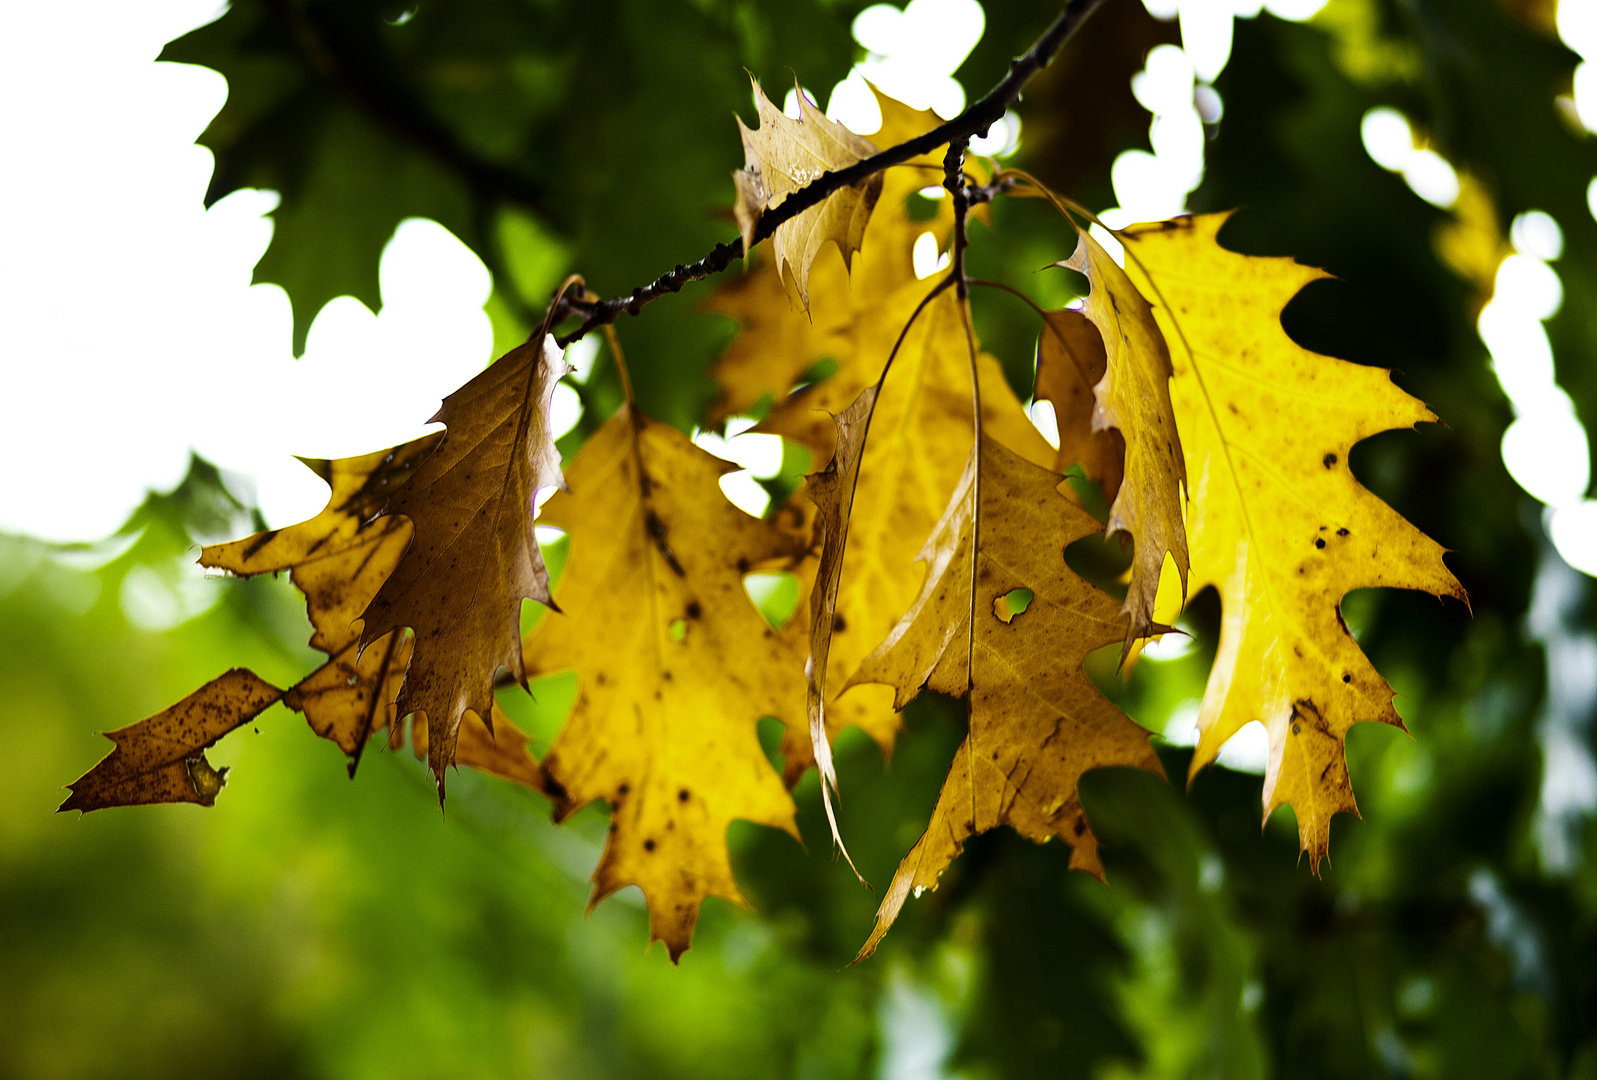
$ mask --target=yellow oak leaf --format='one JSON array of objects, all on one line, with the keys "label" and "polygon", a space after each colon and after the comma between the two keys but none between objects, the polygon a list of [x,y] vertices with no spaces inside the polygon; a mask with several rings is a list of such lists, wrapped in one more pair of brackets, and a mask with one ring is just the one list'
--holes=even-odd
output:
[{"label": "yellow oak leaf", "polygon": [[1082,667],[1089,652],[1122,639],[1125,620],[1112,599],[1076,576],[1064,563],[1064,547],[1102,528],[1093,518],[1058,492],[1059,476],[1028,462],[987,436],[970,460],[958,488],[922,553],[927,579],[916,601],[885,642],[862,665],[854,680],[889,684],[900,709],[924,687],[969,699],[969,730],[952,763],[928,827],[898,868],[879,908],[875,926],[857,959],[870,955],[895,920],[910,893],[933,888],[969,836],[1006,824],[1039,844],[1057,836],[1072,846],[1070,865],[1101,877],[1097,846],[1078,796],[1078,778],[1089,769],[1125,765],[1163,774],[1146,732],[1100,694]]},{"label": "yellow oak leaf", "polygon": [[[822,567],[817,589],[836,588],[831,619],[813,622],[826,598],[810,597],[812,633],[830,637],[826,642],[812,640],[812,655],[826,654],[825,730],[833,736],[846,726],[858,726],[888,751],[900,723],[884,689],[863,686],[842,690],[858,665],[887,635],[918,593],[916,554],[938,520],[964,468],[974,432],[969,350],[957,296],[948,288],[929,302],[903,338],[892,372],[876,398],[861,458],[832,465],[828,446],[828,468],[809,479],[818,508],[816,526],[822,536],[848,536],[841,564]],[[867,379],[859,363],[784,403],[769,417],[767,430],[788,432],[788,422],[809,414],[834,427],[828,413],[850,415],[862,394],[869,394],[911,315],[936,285],[930,280],[910,283],[878,304],[877,319],[859,322],[860,355],[881,358]],[[978,353],[985,427],[1036,464],[1052,464],[1054,452],[1031,423],[992,355]],[[853,469],[858,483],[832,486],[826,473]]]},{"label": "yellow oak leaf", "polygon": [[[381,514],[391,497],[444,438],[439,432],[390,449],[341,459],[304,462],[332,487],[327,507],[308,521],[202,549],[200,564],[244,577],[287,570],[305,597],[314,632],[310,645],[329,654],[329,660],[282,695],[284,705],[303,714],[314,733],[337,744],[348,757],[352,777],[370,737],[387,730],[395,746],[404,744],[397,701],[410,663],[415,639],[400,630],[385,635],[360,649],[358,618],[402,556],[413,529],[408,518]],[[551,794],[537,763],[526,750],[526,738],[511,724],[509,737],[496,729],[504,714],[495,705],[493,733],[473,714],[467,715],[455,761]]]},{"label": "yellow oak leaf", "polygon": [[[809,269],[809,312],[793,307],[778,266],[757,257],[753,270],[721,286],[705,303],[706,310],[726,315],[740,323],[740,331],[711,368],[721,392],[709,415],[713,423],[785,396],[822,358],[843,369],[855,364],[857,325],[873,320],[878,300],[917,280],[912,259],[913,244],[922,233],[932,232],[941,249],[946,248],[954,219],[950,200],[942,200],[932,221],[918,221],[909,213],[907,202],[916,191],[941,181],[941,160],[929,155],[881,173],[882,193],[867,225],[862,244],[847,266],[841,258],[819,257]],[[875,91],[884,119],[882,130],[871,138],[885,148],[931,129],[941,122],[931,110],[917,111]],[[819,453],[830,447],[830,425],[824,416],[814,414],[805,430],[812,437],[795,439]],[[864,362],[879,369],[880,357],[867,357]]]},{"label": "yellow oak leaf", "polygon": [[1216,236],[1229,214],[1211,214],[1134,227],[1124,232],[1128,270],[1149,298],[1173,352],[1172,395],[1193,486],[1189,510],[1193,590],[1214,585],[1224,610],[1218,652],[1199,717],[1200,740],[1191,763],[1194,776],[1246,722],[1261,721],[1269,733],[1270,752],[1263,794],[1266,815],[1284,802],[1294,807],[1301,845],[1316,870],[1328,848],[1331,817],[1356,810],[1345,759],[1345,733],[1358,720],[1403,725],[1392,705],[1393,691],[1365,657],[1339,615],[1340,599],[1351,590],[1376,586],[1407,588],[1464,599],[1463,589],[1442,562],[1444,551],[1358,483],[1347,462],[1353,444],[1379,432],[1436,420],[1424,405],[1395,386],[1386,371],[1312,353],[1293,342],[1281,325],[1280,313],[1301,288],[1327,274],[1289,259],[1245,256],[1222,248]]},{"label": "yellow oak leaf", "polygon": [[[824,116],[801,91],[797,94],[802,118],[790,119],[765,96],[757,81],[752,81],[759,126],[752,131],[737,117],[746,159],[745,167],[733,174],[737,195],[734,211],[747,253],[753,250],[752,237],[762,213],[777,206],[791,193],[825,174],[854,164],[878,152],[874,144]],[[844,187],[777,227],[772,237],[775,267],[792,281],[806,311],[810,305],[809,279],[811,267],[824,244],[836,243],[846,265],[860,248],[868,220],[883,186],[880,171],[856,185]]]},{"label": "yellow oak leaf", "polygon": [[[829,526],[827,513],[818,514],[819,528],[847,530],[848,542],[841,565],[828,668],[830,731],[855,723],[888,748],[899,723],[881,691],[861,687],[837,698],[853,670],[888,634],[919,592],[916,555],[939,519],[965,467],[974,429],[969,351],[957,296],[948,288],[928,304],[904,338],[892,371],[876,401],[852,496],[837,507],[841,520]],[[993,356],[979,352],[984,428],[1039,466],[1053,463],[1054,452],[1029,420]],[[929,281],[909,284],[879,305],[877,320],[860,324],[861,354],[886,360],[909,317],[934,284]],[[803,396],[808,408],[841,415],[880,375],[880,364],[868,379],[859,378],[861,365],[841,371]],[[799,412],[794,400],[773,413],[774,429]]]},{"label": "yellow oak leaf", "polygon": [[1135,541],[1134,561],[1124,609],[1129,618],[1127,642],[1147,635],[1155,628],[1154,609],[1161,572],[1167,553],[1172,556],[1184,590],[1190,563],[1183,520],[1182,489],[1187,482],[1183,454],[1170,399],[1171,356],[1148,302],[1127,275],[1088,232],[1080,232],[1076,252],[1062,264],[1087,276],[1091,289],[1082,311],[1099,331],[1106,355],[1105,375],[1094,387],[1092,430],[1118,429],[1125,445],[1122,483],[1110,509],[1109,530],[1127,532]]},{"label": "yellow oak leaf", "polygon": [[390,498],[439,444],[443,433],[436,433],[387,450],[336,460],[305,460],[305,464],[332,487],[327,506],[312,519],[281,529],[264,531],[241,540],[203,547],[199,564],[243,577],[289,570],[294,583],[306,597],[308,613],[314,630],[310,646],[332,656],[361,637],[356,621],[405,552],[413,529],[407,518],[382,515]]},{"label": "yellow oak leaf", "polygon": [[116,746],[111,753],[69,786],[71,794],[58,811],[80,810],[86,812],[109,807],[186,802],[210,807],[225,783],[227,769],[213,770],[203,752],[228,733],[253,719],[281,698],[284,692],[245,669],[235,667],[161,712],[122,728],[104,733]]},{"label": "yellow oak leaf", "polygon": [[391,731],[400,716],[396,705],[410,661],[414,639],[400,630],[381,637],[362,652],[356,642],[351,642],[285,694],[284,705],[303,714],[314,733],[337,744],[349,759],[348,769],[353,777],[368,739],[379,731]]},{"label": "yellow oak leaf", "polygon": [[1107,501],[1113,502],[1119,490],[1123,471],[1125,443],[1115,428],[1093,429],[1092,422],[1096,406],[1093,389],[1105,376],[1107,359],[1101,335],[1084,313],[1069,308],[1045,313],[1043,330],[1038,340],[1034,398],[1048,401],[1054,409],[1059,443],[1053,468],[1061,472],[1072,465],[1079,465],[1087,478],[1099,484]]},{"label": "yellow oak leaf", "polygon": [[447,425],[442,442],[389,500],[387,513],[408,518],[415,528],[410,546],[364,612],[363,649],[384,635],[409,626],[415,633],[414,651],[398,704],[399,713],[424,712],[428,725],[429,763],[443,799],[445,770],[453,759],[458,728],[465,711],[491,717],[495,674],[501,666],[525,687],[519,630],[522,600],[550,601],[548,575],[534,532],[534,500],[539,489],[563,486],[559,456],[549,429],[548,410],[557,381],[569,370],[548,334],[513,350],[445,399],[434,419]]},{"label": "yellow oak leaf", "polygon": [[559,612],[547,615],[525,640],[528,672],[577,671],[577,700],[542,764],[575,809],[602,798],[612,805],[610,834],[595,876],[594,904],[626,885],[639,884],[650,906],[651,940],[663,940],[674,960],[688,947],[701,903],[711,894],[742,903],[730,866],[725,831],[734,818],[796,832],[792,799],[759,744],[757,723],[772,715],[801,735],[804,729],[803,627],[795,619],[780,632],[768,626],[745,592],[744,576],[751,571],[795,565],[809,546],[807,533],[751,517],[725,500],[718,479],[737,466],[708,455],[676,429],[624,407],[591,437],[569,465],[570,490],[551,497],[539,522],[566,530],[570,549],[558,590]]},{"label": "yellow oak leaf", "polygon": [[278,530],[269,530],[241,540],[203,547],[199,563],[243,577],[288,570],[295,585],[305,596],[314,631],[310,644],[329,655],[329,661],[285,693],[284,704],[304,715],[313,732],[337,744],[349,758],[349,772],[353,775],[370,735],[390,728],[398,718],[395,706],[409,663],[414,640],[400,632],[386,635],[360,650],[358,618],[403,554],[413,531],[408,518],[381,515],[389,499],[443,439],[439,432],[387,450],[342,459],[305,461],[332,488],[327,506],[312,519]]}]

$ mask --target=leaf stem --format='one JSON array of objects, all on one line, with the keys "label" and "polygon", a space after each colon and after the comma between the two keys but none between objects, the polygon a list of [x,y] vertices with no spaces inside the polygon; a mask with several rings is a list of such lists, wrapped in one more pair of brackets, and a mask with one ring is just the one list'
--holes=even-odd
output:
[{"label": "leaf stem", "polygon": [[[968,784],[971,793],[970,826],[973,832],[977,830],[976,786],[974,765],[977,739],[974,704],[974,636],[978,607],[977,592],[981,526],[982,496],[982,454],[984,438],[978,357],[968,298],[963,293],[959,307],[969,355],[973,396],[973,422],[974,434],[973,455],[972,512],[967,639],[967,681],[966,694],[968,725],[966,737]],[[966,285],[961,277],[961,288]]]}]

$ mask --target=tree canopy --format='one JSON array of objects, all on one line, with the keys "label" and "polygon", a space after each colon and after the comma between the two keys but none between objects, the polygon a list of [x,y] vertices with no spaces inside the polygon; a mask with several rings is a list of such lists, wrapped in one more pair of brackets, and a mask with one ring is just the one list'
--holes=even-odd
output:
[{"label": "tree canopy", "polygon": [[[425,439],[313,466],[332,491],[322,515],[241,539],[250,510],[205,461],[128,523],[129,546],[96,570],[74,569],[24,537],[4,540],[20,573],[4,594],[6,729],[24,773],[5,861],[6,991],[22,1023],[17,1072],[198,1072],[913,1075],[1582,1075],[1597,1067],[1590,810],[1581,785],[1592,760],[1586,586],[1546,539],[1543,513],[1503,466],[1513,390],[1482,315],[1531,210],[1558,222],[1563,303],[1546,327],[1574,416],[1589,418],[1596,222],[1583,202],[1597,157],[1566,96],[1574,64],[1545,5],[1479,0],[1430,7],[1334,0],[1310,22],[1237,17],[1229,63],[1187,95],[1202,120],[1201,177],[1181,217],[1141,224],[1096,211],[1124,196],[1117,154],[1146,145],[1153,52],[1181,34],[1134,0],[991,5],[979,43],[957,70],[977,118],[964,125],[877,92],[880,129],[853,133],[807,99],[862,59],[860,5],[847,3],[347,4],[244,0],[162,54],[227,76],[230,97],[201,140],[216,153],[212,199],[249,185],[283,193],[257,277],[288,290],[299,341],[326,300],[349,294],[377,307],[376,261],[402,220],[430,217],[470,244],[492,271],[496,361],[444,401]],[[201,564],[238,575],[209,613],[160,633],[131,626],[116,602],[127,580],[199,543]],[[1457,181],[1449,200],[1375,161],[1370,116],[1398,109]],[[721,494],[730,465],[706,452],[750,425],[783,443],[754,516]],[[1255,719],[1268,729],[1262,779],[1221,747]],[[63,808],[203,803],[44,820],[55,786],[82,772]],[[1020,145],[996,158],[966,146],[1012,107]],[[556,383],[575,389],[582,415],[562,433],[549,418]],[[604,342],[592,370],[572,374],[561,347],[588,335]],[[45,1005],[78,999],[71,1057]],[[116,728],[102,762],[82,734]]]}]

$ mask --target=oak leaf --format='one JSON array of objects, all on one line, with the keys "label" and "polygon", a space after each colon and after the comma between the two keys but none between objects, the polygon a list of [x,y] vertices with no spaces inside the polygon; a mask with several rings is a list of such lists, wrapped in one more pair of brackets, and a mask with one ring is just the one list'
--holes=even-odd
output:
[{"label": "oak leaf", "polygon": [[[539,763],[529,751],[530,737],[512,721],[496,701],[488,724],[473,711],[466,714],[457,733],[454,763],[519,784],[542,793],[553,801],[557,814],[565,810],[564,795],[558,785],[551,783]],[[413,751],[419,760],[428,759],[427,724],[413,715],[409,727]],[[389,737],[392,749],[402,748],[404,741],[404,725],[396,724]]]},{"label": "oak leaf", "polygon": [[[763,213],[780,205],[787,196],[830,171],[845,168],[877,153],[876,145],[824,116],[800,89],[797,95],[802,117],[789,118],[766,97],[757,81],[752,81],[759,126],[752,131],[737,118],[745,154],[745,167],[733,174],[737,195],[734,210],[746,253],[752,252],[754,232]],[[777,273],[790,277],[806,311],[810,305],[809,279],[811,267],[825,243],[836,243],[846,265],[863,242],[866,224],[883,186],[880,171],[854,185],[845,187],[778,226],[772,237]]]},{"label": "oak leaf", "polygon": [[[1100,694],[1082,667],[1090,651],[1122,640],[1125,621],[1112,599],[1073,574],[1064,561],[1065,546],[1102,528],[1090,515],[1058,493],[1059,475],[1036,467],[987,436],[971,459],[952,500],[922,552],[927,579],[913,606],[853,679],[890,684],[900,709],[923,688],[969,699],[969,732],[955,756],[928,827],[896,871],[859,960],[871,954],[898,915],[909,893],[933,888],[969,836],[1006,824],[1038,843],[1059,837],[1072,846],[1070,866],[1101,876],[1097,847],[1077,792],[1078,779],[1087,770],[1124,764],[1163,774],[1146,732]],[[1017,590],[1031,595],[1017,615]]]},{"label": "oak leaf", "polygon": [[439,432],[393,448],[347,458],[304,462],[331,487],[328,505],[306,522],[202,549],[200,564],[242,577],[289,571],[296,587],[304,594],[314,632],[309,644],[329,655],[329,661],[287,692],[284,704],[302,713],[315,733],[336,743],[348,757],[351,776],[372,733],[389,729],[400,718],[394,706],[409,664],[414,640],[400,631],[385,635],[363,651],[359,647],[359,616],[405,552],[413,531],[409,519],[382,513],[392,495],[442,441]]},{"label": "oak leaf", "polygon": [[[774,396],[778,403],[754,430],[781,435],[808,449],[817,467],[832,462],[835,436],[833,416],[844,413],[878,377],[904,325],[936,283],[917,279],[910,254],[917,237],[930,231],[945,248],[953,225],[951,200],[942,200],[932,221],[917,221],[908,211],[907,200],[942,176],[941,158],[927,154],[885,174],[882,194],[850,273],[838,258],[818,262],[813,269],[810,317],[792,308],[775,269],[766,264],[717,291],[706,307],[738,320],[742,329],[712,369],[723,393],[711,413],[717,420]],[[817,518],[817,528],[846,534],[855,497],[865,509],[865,528],[851,535],[844,600],[818,625],[814,605],[828,600],[823,589],[809,597],[813,625],[835,628],[839,643],[825,664],[827,731],[856,724],[889,750],[899,723],[887,693],[861,686],[839,701],[837,691],[913,600],[916,590],[914,558],[960,476],[972,432],[968,346],[953,294],[947,292],[928,308],[905,341],[876,419],[860,490],[843,489],[844,502]],[[1028,420],[993,357],[980,355],[986,424],[1040,465],[1053,462],[1053,452]],[[872,140],[888,147],[931,129],[941,122],[931,110],[915,110],[875,90],[884,123]],[[790,395],[794,384],[823,359],[836,367],[831,375]],[[821,568],[824,579],[842,566]]]},{"label": "oak leaf", "polygon": [[[838,488],[837,502],[824,505],[825,471],[811,480],[818,506],[817,527],[824,536],[848,536],[841,564],[820,574],[820,584],[837,588],[833,618],[814,624],[818,633],[831,636],[826,645],[827,731],[855,724],[889,749],[899,721],[884,691],[861,685],[843,694],[843,687],[860,662],[886,637],[920,591],[915,558],[939,519],[964,470],[974,433],[970,353],[958,297],[949,288],[930,301],[903,337],[894,366],[874,402],[869,435],[857,461],[837,460],[837,468],[857,471],[857,483]],[[875,371],[863,378],[863,363],[846,368],[801,396],[805,408],[848,417],[861,394],[869,393],[910,316],[935,285],[927,281],[910,283],[878,304],[876,320],[859,323],[860,355],[879,358]],[[983,426],[1035,464],[1052,464],[1054,452],[1030,421],[993,356],[980,351],[977,364],[982,388]],[[781,406],[768,418],[777,429],[800,410],[798,397]]]},{"label": "oak leaf", "polygon": [[651,940],[663,940],[674,960],[688,947],[701,902],[711,894],[742,903],[730,866],[725,831],[734,818],[796,832],[793,802],[759,744],[757,723],[773,715],[801,736],[804,696],[802,627],[795,620],[778,632],[766,623],[745,592],[745,573],[796,564],[808,547],[808,530],[753,518],[725,500],[718,478],[737,467],[707,454],[676,429],[637,413],[628,405],[592,435],[569,465],[570,490],[551,497],[539,521],[566,530],[570,549],[557,593],[561,610],[544,618],[525,640],[526,669],[535,673],[576,670],[579,696],[542,764],[576,809],[600,798],[611,803],[610,835],[594,877],[593,904],[630,883],[640,886],[650,906]]},{"label": "oak leaf", "polygon": [[1105,376],[1107,359],[1102,337],[1084,313],[1068,308],[1044,313],[1044,328],[1038,339],[1034,399],[1048,401],[1054,408],[1058,440],[1054,469],[1061,472],[1073,465],[1079,466],[1086,477],[1099,485],[1106,500],[1115,501],[1123,474],[1125,443],[1115,428],[1093,429],[1092,422],[1096,407],[1094,388]]},{"label": "oak leaf", "polygon": [[1190,767],[1194,776],[1244,724],[1258,719],[1268,731],[1270,751],[1263,793],[1266,814],[1286,802],[1297,815],[1300,843],[1316,871],[1328,847],[1330,818],[1337,812],[1356,812],[1345,756],[1345,733],[1358,720],[1401,726],[1390,687],[1370,664],[1339,615],[1339,604],[1348,591],[1375,586],[1406,588],[1464,599],[1464,591],[1443,562],[1444,551],[1359,484],[1348,465],[1352,445],[1378,432],[1436,420],[1424,405],[1392,384],[1388,371],[1315,354],[1293,342],[1281,325],[1280,313],[1301,288],[1328,275],[1289,259],[1245,256],[1222,248],[1216,237],[1229,214],[1213,214],[1135,226],[1120,234],[1126,245],[1128,271],[1150,298],[1172,349],[1174,402],[1193,490],[1189,508],[1193,590],[1212,584],[1219,592],[1224,612],[1219,647],[1198,721],[1200,739]]},{"label": "oak leaf", "polygon": [[[941,179],[941,159],[928,154],[881,174],[882,192],[868,223],[861,247],[846,266],[841,258],[820,257],[811,267],[809,281],[811,303],[808,313],[795,309],[784,286],[780,266],[754,256],[755,269],[722,285],[705,303],[705,309],[732,317],[741,329],[711,369],[721,391],[709,414],[714,424],[758,406],[764,401],[780,400],[823,359],[842,369],[854,365],[858,323],[874,319],[876,302],[917,280],[912,258],[913,245],[921,233],[932,232],[941,249],[946,248],[953,223],[951,200],[941,200],[931,221],[915,220],[906,203],[918,190]],[[883,127],[870,139],[884,149],[931,129],[942,121],[930,110],[914,110],[872,88],[883,116]],[[831,428],[822,414],[806,414],[804,433],[789,436],[822,455],[829,452]],[[881,358],[866,357],[865,366],[880,365]]]},{"label": "oak leaf", "polygon": [[[410,664],[415,638],[401,630],[392,632],[359,649],[359,616],[404,554],[413,530],[408,518],[381,513],[393,495],[443,439],[441,432],[386,450],[335,460],[306,460],[306,464],[331,486],[328,505],[306,522],[202,549],[200,564],[244,577],[287,570],[305,598],[314,630],[310,645],[330,655],[328,661],[283,694],[284,705],[303,714],[314,733],[337,744],[348,758],[352,777],[370,737],[387,730],[392,746],[403,745],[402,712],[395,706]],[[527,737],[511,724],[507,735],[497,725],[509,722],[495,704],[492,730],[472,712],[464,719],[455,761],[536,789],[557,799],[526,747]],[[425,737],[413,741],[424,750]]]},{"label": "oak leaf", "polygon": [[415,641],[409,634],[398,631],[382,636],[362,653],[357,642],[351,642],[284,694],[284,705],[302,714],[316,735],[336,743],[349,759],[348,770],[353,777],[368,739],[380,731],[391,731],[401,716],[395,704],[403,685]]},{"label": "oak leaf", "polygon": [[289,570],[295,586],[304,594],[314,631],[310,645],[331,656],[361,637],[355,622],[404,554],[413,528],[406,518],[383,514],[391,497],[439,445],[443,433],[435,433],[387,450],[335,460],[301,460],[331,487],[328,504],[315,517],[282,529],[268,530],[237,541],[203,547],[199,564],[243,577]]},{"label": "oak leaf", "polygon": [[1171,361],[1167,345],[1148,302],[1119,265],[1088,232],[1080,232],[1076,252],[1062,264],[1085,275],[1091,288],[1082,311],[1099,331],[1106,355],[1105,374],[1095,386],[1091,430],[1118,429],[1125,445],[1122,483],[1110,509],[1109,530],[1128,533],[1135,539],[1134,559],[1124,609],[1129,618],[1126,643],[1149,634],[1155,628],[1154,609],[1161,573],[1168,553],[1185,588],[1190,566],[1181,497],[1186,478],[1181,442],[1170,400]]},{"label": "oak leaf", "polygon": [[69,786],[71,794],[58,810],[91,811],[108,807],[186,802],[210,807],[224,784],[228,769],[214,770],[203,753],[220,738],[258,716],[282,697],[284,692],[245,669],[235,667],[159,713],[104,735],[116,745],[111,753]]},{"label": "oak leaf", "polygon": [[550,601],[548,575],[534,532],[535,497],[539,489],[564,486],[547,414],[557,381],[569,370],[548,334],[513,350],[445,399],[434,419],[447,425],[442,442],[389,501],[387,513],[407,517],[415,526],[411,545],[364,612],[363,649],[384,635],[409,626],[415,633],[414,651],[398,704],[399,713],[421,712],[427,717],[429,762],[442,801],[445,769],[453,760],[458,727],[468,709],[484,719],[491,717],[495,673],[502,666],[525,687],[519,629],[522,600]]}]

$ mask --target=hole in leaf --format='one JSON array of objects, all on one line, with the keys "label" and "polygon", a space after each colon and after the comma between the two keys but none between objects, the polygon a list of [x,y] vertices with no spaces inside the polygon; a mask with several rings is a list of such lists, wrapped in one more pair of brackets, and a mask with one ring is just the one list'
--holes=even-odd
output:
[{"label": "hole in leaf", "polygon": [[786,756],[779,752],[785,729],[782,722],[772,717],[763,717],[758,721],[757,730],[758,738],[762,749],[775,770],[780,774],[784,768]]},{"label": "hole in leaf", "polygon": [[746,593],[760,614],[773,629],[780,630],[795,614],[799,599],[799,581],[793,574],[784,572],[767,573],[759,572],[745,575],[743,580]]},{"label": "hole in leaf", "polygon": [[669,633],[672,640],[680,642],[685,638],[687,630],[687,623],[685,619],[678,618],[672,621],[669,626]]},{"label": "hole in leaf", "polygon": [[938,186],[932,185],[907,198],[906,209],[911,219],[917,222],[928,222],[936,218],[939,210],[938,203],[949,194],[946,190]]},{"label": "hole in leaf", "polygon": [[1018,588],[996,598],[994,602],[994,612],[1001,622],[1008,624],[1017,616],[1026,611],[1034,596],[1030,589]]},{"label": "hole in leaf", "polygon": [[798,381],[808,384],[819,383],[829,378],[839,370],[839,363],[829,355],[818,358]]}]

